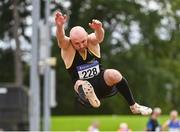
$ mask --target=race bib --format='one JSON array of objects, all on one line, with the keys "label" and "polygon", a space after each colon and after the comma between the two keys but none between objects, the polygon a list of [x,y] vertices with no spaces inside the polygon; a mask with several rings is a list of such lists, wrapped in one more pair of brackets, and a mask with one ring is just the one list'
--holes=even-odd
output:
[{"label": "race bib", "polygon": [[93,63],[81,65],[76,67],[77,69],[78,74],[80,79],[88,79],[93,77],[99,74],[100,72],[99,63],[96,59],[95,61],[91,62]]}]

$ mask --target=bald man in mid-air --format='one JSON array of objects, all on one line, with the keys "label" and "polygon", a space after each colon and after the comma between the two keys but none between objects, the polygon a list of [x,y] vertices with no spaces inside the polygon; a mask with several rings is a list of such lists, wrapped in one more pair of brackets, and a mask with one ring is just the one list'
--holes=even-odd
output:
[{"label": "bald man in mid-air", "polygon": [[57,29],[56,32],[57,39],[59,48],[61,49],[61,56],[64,62],[66,68],[72,80],[76,94],[77,94],[79,103],[83,105],[83,106],[96,108],[100,106],[101,102],[100,101],[101,99],[115,95],[116,93],[120,93],[124,97],[128,104],[132,112],[135,114],[149,115],[152,111],[152,109],[145,106],[139,105],[134,99],[131,91],[126,80],[118,70],[112,69],[103,69],[101,62],[100,44],[104,38],[104,30],[102,26],[102,23],[98,20],[93,19],[91,23],[89,23],[90,28],[95,31],[89,35],[82,26],[76,26],[71,29],[69,37],[65,36],[64,25],[67,21],[67,17],[60,12],[58,10],[55,15],[55,21]]}]

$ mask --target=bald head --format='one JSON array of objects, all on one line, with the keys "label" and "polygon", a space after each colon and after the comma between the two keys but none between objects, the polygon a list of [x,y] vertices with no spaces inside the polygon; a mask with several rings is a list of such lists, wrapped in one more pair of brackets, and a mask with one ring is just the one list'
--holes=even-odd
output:
[{"label": "bald head", "polygon": [[70,31],[70,39],[73,40],[78,40],[84,38],[86,38],[88,34],[87,33],[83,27],[79,26],[77,26],[73,27]]}]

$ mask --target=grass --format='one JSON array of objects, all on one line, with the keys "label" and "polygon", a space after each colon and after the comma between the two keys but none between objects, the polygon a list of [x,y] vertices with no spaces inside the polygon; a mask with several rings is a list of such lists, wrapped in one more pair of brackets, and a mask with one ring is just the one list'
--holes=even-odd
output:
[{"label": "grass", "polygon": [[[110,115],[107,116],[105,115],[101,116],[58,116],[52,117],[52,123],[51,125],[52,131],[87,131],[88,126],[94,121],[98,121],[100,124],[100,131],[117,131],[118,128],[120,123],[122,122],[126,122],[133,131],[142,131],[145,129],[146,125],[146,123],[149,117],[145,116],[138,116],[126,115],[128,116]],[[161,124],[164,122],[168,119],[168,116],[161,116],[161,118],[159,120]]]}]

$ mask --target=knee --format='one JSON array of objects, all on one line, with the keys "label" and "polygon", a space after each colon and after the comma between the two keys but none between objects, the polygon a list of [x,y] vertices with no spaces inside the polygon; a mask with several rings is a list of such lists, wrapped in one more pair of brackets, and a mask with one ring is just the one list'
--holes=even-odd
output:
[{"label": "knee", "polygon": [[121,73],[119,71],[115,70],[111,70],[109,74],[108,73],[109,77],[109,78],[112,82],[117,83],[120,81],[121,81],[122,77]]},{"label": "knee", "polygon": [[107,83],[107,84],[111,86],[112,85],[116,84],[121,81],[122,77],[121,73],[118,71],[113,69],[109,69],[105,71],[105,80]]}]

